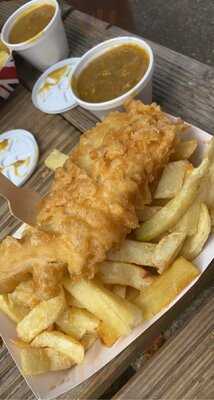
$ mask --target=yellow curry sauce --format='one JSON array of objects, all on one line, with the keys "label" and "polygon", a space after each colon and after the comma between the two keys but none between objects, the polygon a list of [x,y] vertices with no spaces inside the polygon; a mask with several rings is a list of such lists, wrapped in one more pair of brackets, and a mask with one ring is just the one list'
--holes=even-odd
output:
[{"label": "yellow curry sauce", "polygon": [[20,160],[18,160],[11,165],[12,167],[13,165],[15,175],[17,176],[21,176],[19,171],[19,167],[23,166],[24,165],[28,166],[30,162],[30,157],[26,158],[28,159]]},{"label": "yellow curry sauce", "polygon": [[[63,66],[65,67],[61,67],[57,69],[52,72],[46,77],[45,81],[40,88],[38,92],[40,93],[44,91],[46,91],[53,87],[53,86],[58,84],[63,76],[64,75],[65,75],[67,69],[67,65]],[[50,80],[51,78],[51,82]]]},{"label": "yellow curry sauce", "polygon": [[0,151],[2,151],[6,149],[8,147],[9,141],[10,140],[6,139],[0,142]]},{"label": "yellow curry sauce", "polygon": [[131,44],[127,44],[123,45],[120,45],[108,51],[91,61],[79,75],[76,80],[72,79],[72,86],[80,99],[88,102],[97,103],[111,100],[122,95],[134,87],[141,79],[145,74],[147,70],[149,62],[149,57],[146,51],[137,45]]},{"label": "yellow curry sauce", "polygon": [[21,43],[27,41],[31,39],[37,35],[46,27],[53,17],[55,12],[55,6],[48,4],[42,4],[42,5],[30,7],[18,17],[13,26],[9,35],[9,42],[12,44],[16,44]]}]

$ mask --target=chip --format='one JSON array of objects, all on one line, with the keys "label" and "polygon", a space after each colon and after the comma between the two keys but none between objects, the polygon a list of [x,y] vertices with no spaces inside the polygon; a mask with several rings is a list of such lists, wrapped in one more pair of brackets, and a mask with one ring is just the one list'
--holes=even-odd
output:
[{"label": "chip", "polygon": [[176,196],[181,189],[183,185],[186,172],[191,166],[189,162],[185,160],[181,160],[181,161],[172,162],[166,165],[164,169],[156,190],[154,196],[155,199],[170,199]]},{"label": "chip", "polygon": [[195,168],[185,181],[183,186],[179,193],[172,199],[168,202],[166,206],[162,207],[151,219],[143,223],[135,232],[136,239],[142,241],[147,241],[152,240],[156,238],[174,226],[185,213],[195,199],[199,192],[201,182],[202,178],[206,175],[208,169],[209,163],[208,159],[204,159],[204,160],[198,168]]},{"label": "chip", "polygon": [[48,332],[44,331],[33,340],[31,344],[34,347],[49,347],[54,349],[62,353],[71,359],[74,363],[78,364],[82,362],[84,357],[84,347],[81,345],[82,344],[70,336],[64,334],[58,331],[56,331]]},{"label": "chip", "polygon": [[56,149],[54,149],[49,155],[47,158],[44,163],[45,163],[46,167],[54,171],[58,168],[63,166],[65,162],[68,158],[68,156],[60,151]]},{"label": "chip", "polygon": [[47,301],[43,301],[30,311],[25,318],[20,321],[17,326],[17,333],[19,338],[26,342],[29,342],[35,338],[38,334],[46,329],[54,323],[58,319],[60,315],[63,311],[65,307],[65,297],[61,294]]},{"label": "chip", "polygon": [[8,295],[6,294],[2,295],[0,295],[0,310],[5,314],[13,321],[16,323],[20,322],[29,312],[31,310],[27,307],[18,305],[14,303],[10,299]]},{"label": "chip", "polygon": [[41,374],[50,371],[51,367],[50,361],[48,356],[45,350],[43,349],[39,349],[33,348],[30,346],[25,346],[27,347],[20,348],[20,353],[21,367],[24,375],[28,376],[29,375],[31,376]]},{"label": "chip", "polygon": [[162,239],[160,241],[157,245],[155,249],[153,261],[155,266],[160,274],[171,265],[179,253],[186,237],[186,234],[181,232],[175,232],[166,236]]},{"label": "chip", "polygon": [[104,284],[116,284],[128,286],[131,286],[139,290],[147,286],[151,283],[153,279],[146,270],[141,267],[128,263],[120,262],[116,262],[106,261],[100,264],[97,276]]},{"label": "chip", "polygon": [[195,151],[198,145],[198,143],[196,139],[194,139],[187,141],[183,141],[179,142],[176,146],[175,151],[172,156],[172,159],[175,160],[180,160],[189,159],[191,156]]},{"label": "chip", "polygon": [[153,256],[155,249],[156,245],[152,243],[142,243],[135,241],[126,239],[121,245],[119,249],[110,251],[108,254],[108,260],[115,261],[130,263],[131,263],[144,266],[144,265],[149,266],[153,266]]},{"label": "chip", "polygon": [[56,324],[61,331],[79,340],[87,333],[94,333],[98,327],[100,321],[96,317],[86,310],[76,308],[72,307],[73,308],[69,307],[60,315],[56,322]]},{"label": "chip", "polygon": [[138,306],[142,308],[143,314],[144,319],[148,320],[155,316],[159,312],[165,307],[189,284],[196,278],[198,277],[199,273],[198,269],[191,263],[184,258],[180,256],[172,265],[169,269],[166,270],[163,274],[156,278],[152,285],[144,289],[138,297],[134,301]]},{"label": "chip", "polygon": [[102,284],[96,280],[90,281],[83,279],[73,284],[68,278],[64,282],[65,287],[77,300],[81,300],[81,302],[85,307],[89,311],[102,321],[108,329],[114,335],[115,341],[120,337],[129,333],[132,327],[136,325],[136,321],[139,321],[141,314],[139,309],[133,306],[126,300],[121,298],[102,286]]},{"label": "chip", "polygon": [[211,231],[211,220],[207,206],[203,203],[202,202],[198,225],[197,232],[196,234],[187,238],[182,249],[181,254],[189,260],[192,260],[198,256],[202,250],[208,238]]}]

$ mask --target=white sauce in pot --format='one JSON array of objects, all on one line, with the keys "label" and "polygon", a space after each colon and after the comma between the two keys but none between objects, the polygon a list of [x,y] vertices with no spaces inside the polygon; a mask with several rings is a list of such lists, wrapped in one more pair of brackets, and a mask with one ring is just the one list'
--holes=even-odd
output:
[{"label": "white sauce in pot", "polygon": [[16,185],[20,186],[29,178],[36,166],[38,159],[39,153],[37,144],[32,134],[24,130],[17,129],[6,132],[0,135],[0,172],[2,173]]}]

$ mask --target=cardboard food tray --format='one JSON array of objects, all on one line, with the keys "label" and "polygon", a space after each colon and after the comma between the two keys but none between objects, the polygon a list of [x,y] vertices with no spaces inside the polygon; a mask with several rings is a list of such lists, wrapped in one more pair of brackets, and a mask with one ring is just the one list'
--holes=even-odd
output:
[{"label": "cardboard food tray", "polygon": [[[132,331],[130,335],[121,339],[113,346],[109,348],[104,346],[98,341],[88,350],[82,364],[65,371],[53,372],[33,377],[24,377],[27,383],[37,398],[45,400],[54,398],[70,390],[84,381],[102,368],[127,347],[131,343],[151,326],[156,321],[172,307],[196,282],[207,268],[214,257],[214,234],[211,234],[208,241],[201,254],[194,260],[194,264],[200,269],[200,275],[195,280],[180,293],[172,303],[150,320],[142,324]],[[11,342],[11,339],[16,336],[15,324],[8,319],[9,318],[0,312],[0,333],[7,348],[14,360],[21,373],[19,356],[19,352]],[[206,144],[212,137],[211,135],[193,125],[185,135],[185,139],[194,137],[199,140],[199,145],[193,161],[196,166],[199,163]],[[20,237],[23,230],[22,226],[13,236]]]}]

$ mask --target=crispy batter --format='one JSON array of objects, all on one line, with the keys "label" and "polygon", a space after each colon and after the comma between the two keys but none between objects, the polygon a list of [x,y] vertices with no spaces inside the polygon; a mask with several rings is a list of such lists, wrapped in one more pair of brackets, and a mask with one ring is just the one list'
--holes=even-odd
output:
[{"label": "crispy batter", "polygon": [[[45,297],[51,297],[55,292],[60,279],[53,279],[54,272],[50,275],[52,284],[47,286],[48,276],[52,264],[58,273],[57,264],[67,268],[72,277],[81,276],[93,277],[96,265],[105,259],[107,251],[122,241],[130,231],[138,226],[138,219],[136,213],[136,208],[143,200],[145,191],[157,176],[167,162],[174,147],[176,134],[185,129],[185,124],[181,122],[173,122],[154,104],[146,106],[139,101],[131,101],[126,106],[126,112],[114,112],[82,136],[79,144],[73,151],[63,167],[57,170],[51,192],[42,201],[36,228],[30,229],[23,239],[19,241],[12,240],[7,246],[7,253],[3,250],[5,246],[3,241],[0,256],[0,265],[4,265],[4,288],[1,283],[3,274],[0,267],[0,292],[5,291],[17,284],[15,280],[13,285],[5,284],[5,271],[10,270],[10,281],[12,272],[16,275],[18,269],[34,271],[33,275]],[[39,265],[39,273],[35,271]]]}]

